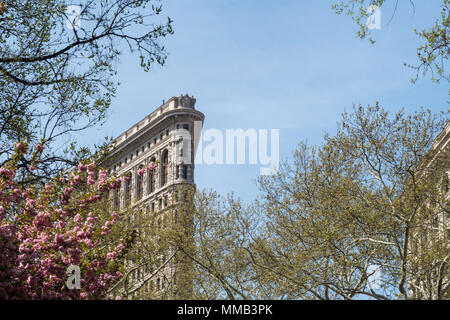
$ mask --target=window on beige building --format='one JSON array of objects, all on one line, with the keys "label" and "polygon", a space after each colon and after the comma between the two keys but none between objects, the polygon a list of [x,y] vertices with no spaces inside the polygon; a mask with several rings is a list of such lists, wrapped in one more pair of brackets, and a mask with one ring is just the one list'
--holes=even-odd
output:
[{"label": "window on beige building", "polygon": [[143,193],[143,180],[144,180],[142,176],[137,174],[136,177],[136,185],[137,199],[142,199]]},{"label": "window on beige building", "polygon": [[161,186],[163,186],[167,183],[168,173],[168,150],[166,150],[168,149],[164,150],[162,155],[161,176]]},{"label": "window on beige building", "polygon": [[183,165],[182,168],[182,177],[183,179],[187,179],[187,165]]},{"label": "window on beige building", "polygon": [[130,179],[126,181],[125,180],[124,187],[124,193],[125,205],[128,205],[131,201],[131,177],[130,175]]},{"label": "window on beige building", "polygon": [[[154,171],[148,170],[147,173],[147,184],[148,188],[147,193],[150,194],[155,191],[156,177]],[[155,163],[156,161],[155,157],[152,157],[149,161]]]}]

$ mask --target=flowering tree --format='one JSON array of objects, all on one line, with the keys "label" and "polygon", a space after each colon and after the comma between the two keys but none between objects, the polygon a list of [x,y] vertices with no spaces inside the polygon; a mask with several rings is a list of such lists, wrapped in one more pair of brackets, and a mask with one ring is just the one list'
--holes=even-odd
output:
[{"label": "flowering tree", "polygon": [[[106,201],[109,191],[120,188],[121,179],[108,178],[107,171],[97,168],[96,163],[81,164],[72,172],[64,173],[41,187],[35,186],[22,187],[15,180],[18,163],[30,154],[32,163],[37,160],[45,147],[41,144],[37,145],[33,152],[29,154],[27,143],[21,142],[16,145],[13,159],[0,168],[0,299],[99,299],[107,297],[106,292],[121,276],[119,258],[123,255],[130,239],[113,240],[109,235],[119,219],[117,212],[105,214],[98,204],[102,201]],[[70,289],[67,272],[70,266],[76,266],[80,269],[79,287]],[[35,170],[32,164],[29,169]]]},{"label": "flowering tree", "polygon": [[[0,0],[0,108],[0,165],[11,158],[12,150],[9,146],[21,138],[37,144],[42,138],[47,141],[46,146],[53,151],[45,155],[34,165],[39,169],[28,175],[29,179],[41,181],[47,177],[56,175],[62,167],[77,166],[79,157],[98,151],[77,144],[71,134],[98,125],[105,120],[112,100],[119,85],[116,75],[120,57],[129,49],[129,56],[133,56],[146,72],[155,64],[164,65],[168,54],[163,45],[164,38],[173,34],[172,22],[163,9],[161,0],[127,0],[113,1],[107,0],[85,1],[59,0]],[[70,141],[68,145],[61,146],[61,141]],[[16,180],[20,180],[18,172]]]}]

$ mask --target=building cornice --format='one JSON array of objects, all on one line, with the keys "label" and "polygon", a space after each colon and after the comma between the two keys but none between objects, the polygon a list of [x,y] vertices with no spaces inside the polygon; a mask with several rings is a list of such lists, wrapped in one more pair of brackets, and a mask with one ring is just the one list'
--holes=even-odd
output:
[{"label": "building cornice", "polygon": [[443,150],[447,147],[449,146],[450,140],[450,121],[449,121],[443,130],[436,138],[433,144],[432,149],[434,150],[438,149],[439,150]]},{"label": "building cornice", "polygon": [[188,96],[183,96],[179,97],[173,97],[164,104],[159,107],[153,112],[124,132],[110,143],[111,150],[110,159],[113,159],[115,155],[120,154],[129,147],[134,145],[140,140],[156,133],[161,124],[170,119],[180,116],[184,116],[193,117],[195,120],[203,122],[205,117],[203,113],[195,109],[195,99]]}]

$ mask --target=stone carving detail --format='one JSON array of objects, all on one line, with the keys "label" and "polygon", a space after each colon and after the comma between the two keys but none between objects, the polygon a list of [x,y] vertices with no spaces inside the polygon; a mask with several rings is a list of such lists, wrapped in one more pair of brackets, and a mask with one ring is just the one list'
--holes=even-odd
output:
[{"label": "stone carving detail", "polygon": [[179,98],[178,96],[175,103],[176,105],[176,107],[180,107],[196,109],[195,108],[196,99],[194,97],[190,97],[187,93],[186,95],[181,95]]}]

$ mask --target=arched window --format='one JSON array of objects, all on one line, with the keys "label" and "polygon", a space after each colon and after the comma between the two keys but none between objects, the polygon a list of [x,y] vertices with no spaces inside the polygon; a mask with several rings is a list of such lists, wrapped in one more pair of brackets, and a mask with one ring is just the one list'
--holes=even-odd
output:
[{"label": "arched window", "polygon": [[136,191],[137,195],[137,199],[141,199],[143,195],[143,177],[139,174],[137,174],[136,177],[136,186],[137,190]]},{"label": "arched window", "polygon": [[161,178],[161,186],[163,186],[167,183],[168,175],[168,150],[164,150],[162,155]]},{"label": "arched window", "polygon": [[[149,194],[155,191],[156,177],[154,170],[148,170],[147,173],[147,178],[148,194]],[[150,162],[156,163],[156,161],[155,157],[150,158]]]},{"label": "arched window", "polygon": [[129,174],[124,177],[124,195],[125,205],[129,205],[131,200],[131,174]]}]

